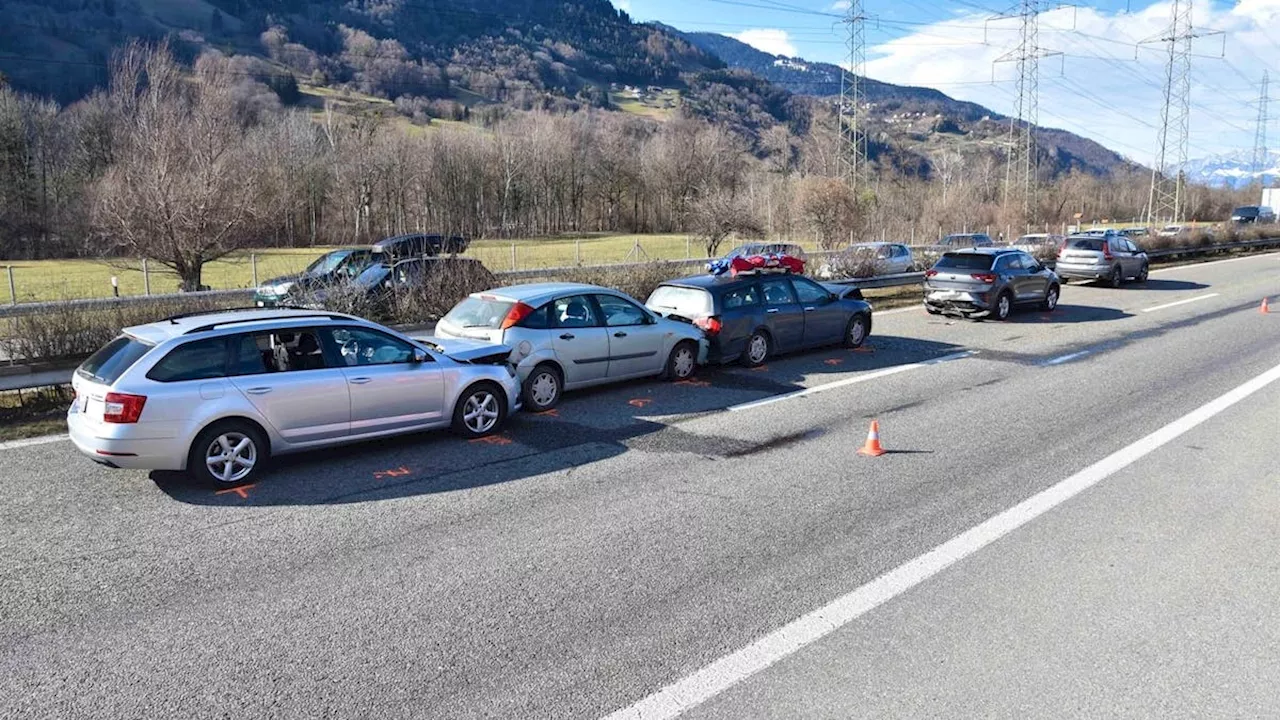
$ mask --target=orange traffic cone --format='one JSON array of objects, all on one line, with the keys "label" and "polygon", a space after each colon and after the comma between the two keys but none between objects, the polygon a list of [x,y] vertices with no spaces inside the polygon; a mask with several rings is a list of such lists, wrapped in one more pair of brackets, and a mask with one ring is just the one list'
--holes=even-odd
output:
[{"label": "orange traffic cone", "polygon": [[886,452],[882,447],[880,442],[878,421],[874,420],[871,422],[870,429],[865,444],[857,453],[868,456],[881,456]]},{"label": "orange traffic cone", "polygon": [[1264,297],[1259,311],[1263,314],[1268,314],[1269,312],[1268,298]]}]

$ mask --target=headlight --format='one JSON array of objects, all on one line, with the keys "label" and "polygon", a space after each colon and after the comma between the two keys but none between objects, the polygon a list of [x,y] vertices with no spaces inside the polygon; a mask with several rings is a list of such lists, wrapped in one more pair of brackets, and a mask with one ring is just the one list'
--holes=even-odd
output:
[{"label": "headlight", "polygon": [[280,296],[285,295],[293,286],[293,282],[284,282],[276,285],[270,288],[273,294]]}]

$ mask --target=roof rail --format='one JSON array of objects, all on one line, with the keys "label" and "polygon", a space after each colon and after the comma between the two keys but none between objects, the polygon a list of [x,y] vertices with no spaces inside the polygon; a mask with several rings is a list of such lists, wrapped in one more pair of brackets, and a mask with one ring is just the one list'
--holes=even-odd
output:
[{"label": "roof rail", "polygon": [[292,315],[280,315],[234,319],[198,326],[187,331],[183,335],[189,335],[222,327],[237,324],[284,320],[325,318],[331,320],[351,320],[350,316],[340,314],[319,312],[320,313]]},{"label": "roof rail", "polygon": [[[175,325],[177,320],[205,315],[234,312],[255,311],[261,311],[265,309],[257,306],[239,306],[241,307],[218,308],[186,312],[170,316],[163,320]],[[308,308],[293,306],[276,306],[271,309],[307,310]]]}]

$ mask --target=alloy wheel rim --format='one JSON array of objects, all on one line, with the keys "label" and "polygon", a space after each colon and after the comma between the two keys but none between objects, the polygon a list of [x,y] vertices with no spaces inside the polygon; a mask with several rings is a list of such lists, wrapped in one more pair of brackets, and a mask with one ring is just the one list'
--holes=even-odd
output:
[{"label": "alloy wheel rim", "polygon": [[212,442],[206,452],[206,465],[209,471],[220,483],[233,483],[242,480],[252,472],[256,464],[257,457],[256,444],[247,435],[237,432],[228,432],[220,435]]},{"label": "alloy wheel rim", "polygon": [[558,391],[558,383],[555,377],[549,372],[544,372],[536,376],[531,386],[533,400],[539,407],[551,404],[554,400]]},{"label": "alloy wheel rim", "polygon": [[1058,300],[1058,292],[1055,290],[1051,290],[1048,296],[1048,305],[1049,309],[1055,308]]},{"label": "alloy wheel rim", "polygon": [[998,310],[1000,317],[1003,318],[1009,314],[1009,302],[1008,297],[1002,296],[999,301]]},{"label": "alloy wheel rim", "polygon": [[754,362],[759,362],[763,360],[767,352],[767,342],[763,336],[756,335],[752,337],[749,353],[750,359]]},{"label": "alloy wheel rim", "polygon": [[682,378],[688,377],[693,373],[694,365],[694,360],[692,352],[687,348],[682,348],[677,351],[674,364],[674,373],[677,377]]},{"label": "alloy wheel rim", "polygon": [[850,329],[849,338],[852,344],[858,344],[863,340],[865,333],[865,328],[863,322],[855,320],[852,324]]},{"label": "alloy wheel rim", "polygon": [[464,404],[463,415],[464,422],[469,429],[478,433],[486,432],[492,429],[497,422],[499,414],[497,400],[493,394],[487,391],[479,391],[469,396]]}]

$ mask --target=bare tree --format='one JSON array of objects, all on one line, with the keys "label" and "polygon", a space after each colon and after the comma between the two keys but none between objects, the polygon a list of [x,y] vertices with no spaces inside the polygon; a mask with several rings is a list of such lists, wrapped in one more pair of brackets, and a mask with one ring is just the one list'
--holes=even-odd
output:
[{"label": "bare tree", "polygon": [[695,204],[690,213],[690,229],[703,245],[708,257],[718,256],[720,248],[725,239],[733,235],[755,239],[763,236],[764,232],[760,221],[752,212],[744,197],[735,196],[724,190],[718,190],[704,194]]},{"label": "bare tree", "polygon": [[834,249],[842,242],[857,221],[858,205],[856,196],[846,184],[838,179],[825,177],[810,177],[802,182],[797,193],[798,213],[810,230],[817,238],[821,247],[826,250]]}]

